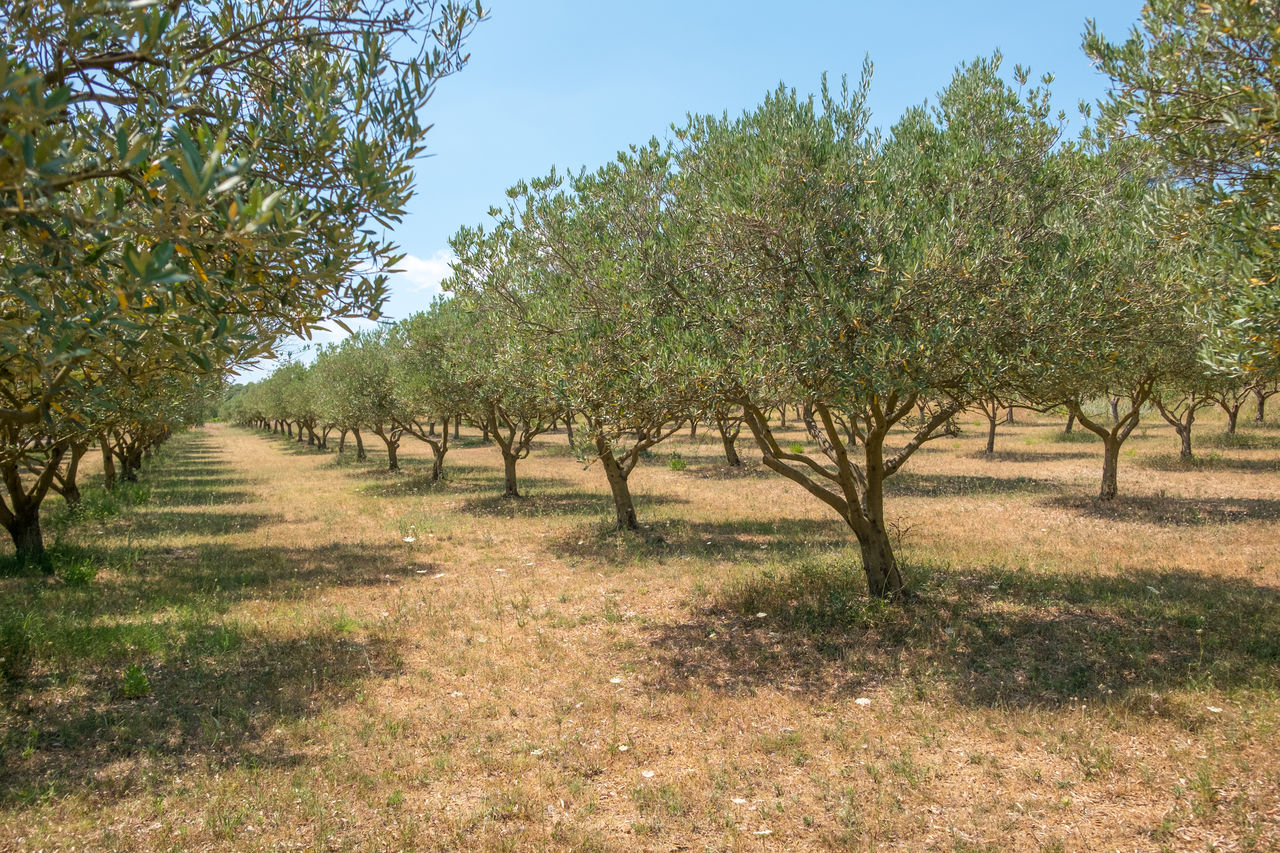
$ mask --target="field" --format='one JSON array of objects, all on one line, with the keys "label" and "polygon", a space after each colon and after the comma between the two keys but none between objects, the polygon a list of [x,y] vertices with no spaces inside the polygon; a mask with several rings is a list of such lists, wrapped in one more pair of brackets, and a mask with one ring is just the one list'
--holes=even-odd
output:
[{"label": "field", "polygon": [[216,423],[174,439],[144,472],[141,483],[109,496],[93,489],[74,518],[57,507],[47,521],[61,576],[0,578],[0,628],[9,680],[0,699],[0,850],[1280,850],[1280,428],[1241,419],[1240,434],[1228,437],[1215,414],[1196,424],[1197,463],[1180,464],[1173,431],[1149,419],[1122,452],[1118,501],[1095,502],[1102,447],[1086,433],[1064,440],[1061,422],[1022,412],[1000,432],[994,459],[983,458],[984,427],[967,415],[962,435],[929,443],[890,484],[889,506],[914,597],[888,606],[866,601],[854,541],[830,511],[752,460],[739,473],[724,467],[714,432],[661,444],[631,477],[644,534],[617,535],[603,473],[574,459],[563,433],[548,433],[521,467],[523,500],[503,500],[501,458],[470,429],[447,458],[448,480],[432,486],[425,449],[406,438],[399,473],[386,472],[374,437],[368,464]]}]

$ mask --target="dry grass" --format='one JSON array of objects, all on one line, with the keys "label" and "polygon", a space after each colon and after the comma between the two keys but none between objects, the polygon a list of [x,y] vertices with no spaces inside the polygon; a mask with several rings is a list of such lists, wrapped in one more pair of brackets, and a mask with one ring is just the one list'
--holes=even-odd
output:
[{"label": "dry grass", "polygon": [[[1280,488],[1280,433],[1269,424],[1223,440],[1212,418],[1197,426],[1200,461],[1182,466],[1171,430],[1151,425],[1129,442],[1121,462],[1121,498],[1110,507],[1094,503],[1101,448],[1086,441],[1058,441],[1059,424],[1024,416],[1000,433],[995,459],[982,459],[983,428],[928,445],[892,483],[891,508],[916,598],[888,607],[866,602],[848,535],[821,505],[755,465],[736,473],[721,467],[714,435],[665,445],[632,476],[645,535],[611,533],[604,476],[568,455],[563,434],[551,434],[521,467],[526,499],[503,501],[497,453],[473,440],[448,455],[449,480],[431,487],[426,458],[407,442],[398,475],[266,437],[216,425],[177,440],[146,474],[150,497],[122,510],[97,496],[77,519],[54,518],[60,561],[98,569],[88,583],[0,578],[1,621],[27,639],[30,663],[1,697],[0,848],[28,850],[811,849],[1277,849],[1280,845]],[[674,450],[689,464],[681,471],[667,466]]]}]

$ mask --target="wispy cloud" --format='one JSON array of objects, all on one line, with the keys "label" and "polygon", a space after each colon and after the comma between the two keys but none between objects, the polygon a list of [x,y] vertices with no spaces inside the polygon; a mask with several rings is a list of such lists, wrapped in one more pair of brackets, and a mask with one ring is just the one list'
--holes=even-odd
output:
[{"label": "wispy cloud", "polygon": [[[433,295],[441,292],[440,284],[451,272],[449,265],[455,258],[449,250],[437,250],[430,258],[422,258],[411,254],[406,256],[398,266],[401,271],[392,277],[391,286],[393,290],[408,289],[415,293],[426,291]],[[403,282],[406,287],[402,288],[399,282]]]}]

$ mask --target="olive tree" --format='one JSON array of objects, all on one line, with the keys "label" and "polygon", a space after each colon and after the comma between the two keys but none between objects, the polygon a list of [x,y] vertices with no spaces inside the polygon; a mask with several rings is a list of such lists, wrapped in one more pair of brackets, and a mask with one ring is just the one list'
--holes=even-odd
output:
[{"label": "olive tree", "polygon": [[513,318],[513,340],[540,380],[555,409],[583,420],[576,445],[584,456],[600,463],[610,488],[618,528],[635,531],[639,526],[628,480],[644,452],[678,430],[694,394],[686,352],[663,345],[673,320],[670,289],[681,275],[679,259],[680,230],[669,214],[674,179],[670,155],[656,140],[622,153],[610,165],[565,179],[556,174],[512,187],[508,207],[494,210],[493,232],[500,233],[515,274],[489,276],[490,259],[482,248],[487,238],[485,229],[464,229],[453,242],[460,259],[451,286],[461,295],[505,302]]},{"label": "olive tree", "polygon": [[1109,41],[1088,21],[1083,46],[1115,83],[1106,109],[1110,117],[1152,140],[1178,176],[1198,187],[1203,207],[1221,236],[1206,243],[1198,275],[1188,282],[1198,293],[1193,309],[1206,321],[1205,356],[1216,368],[1231,370],[1250,378],[1274,365],[1280,352],[1280,287],[1275,272],[1280,253],[1280,122],[1280,91],[1275,62],[1280,48],[1280,3],[1275,0],[1152,0],[1144,6],[1141,21],[1122,42]]},{"label": "olive tree", "polygon": [[[910,109],[884,139],[868,129],[869,63],[859,87],[834,94],[824,85],[818,101],[781,88],[738,119],[697,117],[683,131],[677,209],[698,236],[688,288],[677,301],[686,309],[686,323],[701,328],[717,391],[740,406],[767,467],[792,481],[835,510],[856,535],[870,594],[889,597],[904,589],[885,511],[884,485],[924,443],[946,432],[953,416],[1032,346],[1017,315],[1035,287],[1040,256],[1053,251],[1062,238],[1050,214],[1073,200],[1070,173],[1057,167],[1060,126],[1050,119],[1047,92],[1035,88],[1022,98],[999,77],[997,59],[962,66],[933,109]],[[793,452],[776,438],[766,412],[778,400],[796,401],[817,453]]]},{"label": "olive tree", "polygon": [[189,363],[206,372],[269,350],[281,335],[308,332],[324,319],[376,312],[399,249],[369,224],[396,222],[412,194],[412,161],[420,154],[427,126],[420,112],[439,78],[462,64],[461,42],[483,9],[427,0],[356,0],[336,6],[322,0],[177,0],[161,3],[90,0],[73,4],[37,0],[15,6],[0,25],[0,113],[6,133],[0,147],[0,270],[7,284],[0,298],[0,469],[9,505],[3,508],[21,557],[39,556],[38,508],[69,446],[101,431],[90,415],[111,409],[119,375],[140,351],[147,371],[184,370]]}]

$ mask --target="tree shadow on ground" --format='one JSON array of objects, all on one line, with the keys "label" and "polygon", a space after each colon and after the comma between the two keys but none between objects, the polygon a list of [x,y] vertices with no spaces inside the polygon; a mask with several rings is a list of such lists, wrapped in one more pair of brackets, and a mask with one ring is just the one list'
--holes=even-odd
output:
[{"label": "tree shadow on ground", "polygon": [[1045,501],[1045,506],[1072,511],[1084,516],[1115,521],[1153,524],[1163,526],[1195,526],[1227,524],[1250,521],[1272,521],[1280,519],[1280,500],[1273,499],[1217,498],[1201,497],[1189,498],[1162,496],[1121,496],[1109,501],[1065,495]]},{"label": "tree shadow on ground", "polygon": [[712,604],[690,613],[686,620],[650,631],[649,639],[659,666],[658,686],[677,693],[697,687],[736,693],[782,687],[817,695],[854,694],[879,685],[907,689],[922,699],[940,689],[953,701],[984,707],[1054,707],[1081,700],[1093,703],[1120,703],[1135,713],[1162,714],[1170,712],[1158,691],[1212,686],[1224,689],[1273,686],[1280,677],[1280,591],[1274,587],[1180,571],[1147,570],[1122,577],[1019,573],[981,568],[958,574],[935,572],[916,578],[916,595],[890,605],[868,600],[856,559],[842,564],[812,562],[788,573],[763,572],[728,586]]},{"label": "tree shadow on ground", "polygon": [[157,655],[149,656],[132,683],[135,695],[144,682],[148,694],[129,699],[119,666],[103,666],[75,673],[75,701],[64,701],[59,691],[28,688],[5,703],[0,739],[0,803],[36,805],[44,797],[85,790],[97,797],[125,796],[157,773],[174,773],[191,764],[226,767],[291,766],[307,760],[272,736],[278,725],[310,716],[351,697],[363,681],[397,672],[401,665],[392,639],[375,635],[362,640],[320,632],[286,639],[237,625],[210,622],[189,626]]},{"label": "tree shadow on ground", "polygon": [[1135,461],[1143,469],[1175,473],[1191,473],[1216,470],[1270,473],[1280,471],[1280,459],[1260,459],[1223,457],[1215,453],[1194,456],[1191,460],[1183,460],[1177,453],[1146,455]]},{"label": "tree shadow on ground", "polygon": [[920,474],[908,471],[899,473],[884,482],[886,495],[897,497],[946,497],[955,496],[1046,493],[1060,491],[1061,485],[1053,481],[1027,477],[999,477],[983,475],[962,475]]},{"label": "tree shadow on ground", "polygon": [[[135,537],[149,537],[167,533],[206,536],[226,536],[255,530],[263,525],[280,521],[280,515],[256,512],[228,512],[212,509],[208,511],[173,509],[151,503],[142,510],[134,513],[120,522]],[[215,498],[209,502],[211,507],[223,502]]]},{"label": "tree shadow on ground", "polygon": [[[502,484],[499,477],[495,494],[467,499],[459,507],[460,511],[467,514],[491,517],[596,516],[612,511],[611,497],[606,493],[575,489],[555,488],[553,480],[543,480],[541,485],[533,479],[521,485],[522,497],[508,498],[501,495]],[[688,504],[688,500],[663,494],[636,495],[636,502],[642,512],[647,508],[678,504]]]},{"label": "tree shadow on ground", "polygon": [[1004,462],[1033,464],[1059,462],[1068,460],[1092,458],[1095,454],[1083,451],[1075,451],[1065,450],[1060,452],[1027,450],[1001,449],[997,447],[993,454],[989,456],[982,450],[975,451],[965,455],[969,458],[992,463]]},{"label": "tree shadow on ground", "polygon": [[[425,466],[405,466],[398,472],[383,470],[361,472],[362,478],[372,481],[358,488],[361,494],[379,497],[401,497],[419,495],[446,490],[452,493],[495,493],[500,498],[505,488],[504,472],[493,467],[470,465],[446,465],[442,478],[434,481],[430,477],[430,460]],[[553,477],[518,477],[519,489],[529,493],[550,492],[572,486],[572,480]]]},{"label": "tree shadow on ground", "polygon": [[[741,564],[772,563],[783,557],[789,559],[846,548],[851,540],[846,527],[839,519],[824,520],[779,518],[767,521],[744,519],[715,522],[691,522],[680,519],[643,524],[640,532],[619,532],[608,522],[603,522],[570,538],[549,544],[550,550],[562,559],[583,560],[603,565],[621,566],[644,562],[687,558],[731,561]],[[649,501],[648,496],[638,500],[642,506]]]},{"label": "tree shadow on ground", "polygon": [[[110,539],[80,538],[85,544],[59,543],[52,552],[59,567],[89,565],[97,572],[76,582],[34,574],[0,579],[0,765],[0,802],[34,804],[45,796],[84,790],[103,797],[123,793],[190,764],[225,766],[286,765],[304,760],[274,737],[275,727],[346,700],[365,680],[395,672],[400,666],[396,630],[388,624],[336,620],[329,631],[321,625],[258,627],[227,617],[233,606],[243,600],[299,601],[328,589],[395,584],[426,569],[405,547],[341,543],[316,547],[244,546],[225,540],[185,546],[159,542],[151,535],[161,531],[219,533],[260,526],[275,517],[250,505],[235,513],[172,508],[161,496],[181,493],[195,470],[212,495],[232,495],[242,479],[227,473],[227,460],[178,447],[146,470],[151,501],[117,509],[119,517],[92,516]],[[137,666],[132,681],[123,673]]]},{"label": "tree shadow on ground", "polygon": [[1198,446],[1204,448],[1250,450],[1275,450],[1280,449],[1280,435],[1268,435],[1242,429],[1236,433],[1216,432],[1195,433],[1192,441]]}]

